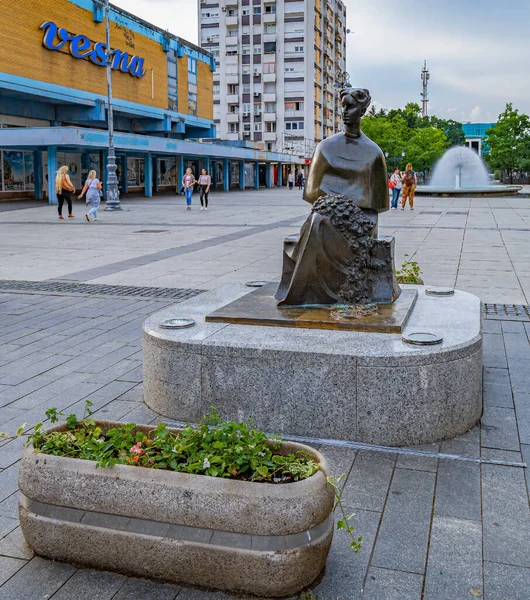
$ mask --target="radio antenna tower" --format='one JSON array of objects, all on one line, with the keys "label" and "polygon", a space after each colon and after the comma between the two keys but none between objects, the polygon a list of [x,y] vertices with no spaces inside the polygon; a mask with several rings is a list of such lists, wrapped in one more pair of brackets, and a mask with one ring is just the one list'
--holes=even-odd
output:
[{"label": "radio antenna tower", "polygon": [[428,82],[430,78],[430,75],[426,65],[426,61],[425,59],[423,69],[421,74],[421,78],[423,83],[423,92],[421,93],[422,101],[422,117],[428,116]]}]

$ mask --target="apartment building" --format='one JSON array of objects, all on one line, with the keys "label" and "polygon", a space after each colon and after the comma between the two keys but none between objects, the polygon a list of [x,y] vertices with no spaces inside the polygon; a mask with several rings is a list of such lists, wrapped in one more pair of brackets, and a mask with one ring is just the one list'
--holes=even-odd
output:
[{"label": "apartment building", "polygon": [[213,81],[214,97],[214,118],[219,138],[230,140],[245,140],[261,143],[263,150],[289,152],[303,158],[311,158],[316,143],[338,131],[340,126],[339,88],[335,86],[337,76],[345,70],[346,40],[346,8],[341,0],[199,0],[199,42],[201,47],[213,54],[217,63]]}]

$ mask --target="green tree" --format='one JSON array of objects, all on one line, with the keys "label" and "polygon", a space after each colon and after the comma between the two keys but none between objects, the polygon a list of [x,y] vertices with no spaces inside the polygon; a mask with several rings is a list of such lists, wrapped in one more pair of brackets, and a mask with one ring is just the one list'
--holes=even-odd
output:
[{"label": "green tree", "polygon": [[415,170],[420,171],[427,171],[431,169],[434,163],[438,160],[448,147],[448,139],[445,133],[440,129],[433,127],[423,127],[417,129],[409,140],[406,149],[406,156],[407,162],[411,162]]},{"label": "green tree", "polygon": [[530,118],[525,114],[519,113],[518,109],[514,109],[512,103],[507,103],[504,112],[500,114],[496,125],[486,131],[488,136],[485,142],[488,149],[485,156],[488,163],[493,169],[499,169],[509,174],[512,181],[514,170],[525,171],[530,170]]},{"label": "green tree", "polygon": [[461,123],[453,120],[445,120],[434,116],[430,118],[430,125],[443,130],[447,137],[449,146],[461,145],[465,145],[465,135]]}]

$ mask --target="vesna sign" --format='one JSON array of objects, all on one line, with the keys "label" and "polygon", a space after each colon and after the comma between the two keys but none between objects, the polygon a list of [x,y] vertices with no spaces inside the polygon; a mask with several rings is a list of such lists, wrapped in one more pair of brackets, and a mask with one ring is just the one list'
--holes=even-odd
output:
[{"label": "vesna sign", "polygon": [[[58,51],[67,46],[70,53],[74,58],[81,59],[88,59],[97,66],[106,66],[107,62],[107,44],[99,42],[94,44],[87,36],[81,35],[72,35],[65,28],[59,27],[54,23],[49,21],[42,24],[40,28],[44,31],[43,44],[47,49],[51,50]],[[144,59],[120,50],[112,50],[110,59],[112,69],[119,70],[132,76],[142,78],[145,74],[144,63]]]}]

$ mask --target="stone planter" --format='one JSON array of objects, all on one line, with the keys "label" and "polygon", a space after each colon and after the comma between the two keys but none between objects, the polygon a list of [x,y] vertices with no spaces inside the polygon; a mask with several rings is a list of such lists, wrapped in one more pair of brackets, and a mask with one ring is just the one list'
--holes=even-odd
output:
[{"label": "stone planter", "polygon": [[[19,508],[22,531],[28,543],[38,555],[78,565],[114,571],[133,576],[152,578],[183,584],[272,597],[292,595],[312,583],[324,567],[333,534],[333,492],[326,482],[327,464],[323,456],[308,446],[292,443],[282,443],[282,452],[289,453],[302,449],[310,453],[320,462],[323,470],[300,482],[278,485],[232,480],[117,464],[114,468],[96,468],[95,462],[36,453],[31,445],[25,449],[20,469],[19,486],[22,493]],[[122,424],[102,421],[98,424],[104,431]],[[138,430],[149,431],[152,427],[138,425]],[[64,430],[65,424],[53,429]]]}]

